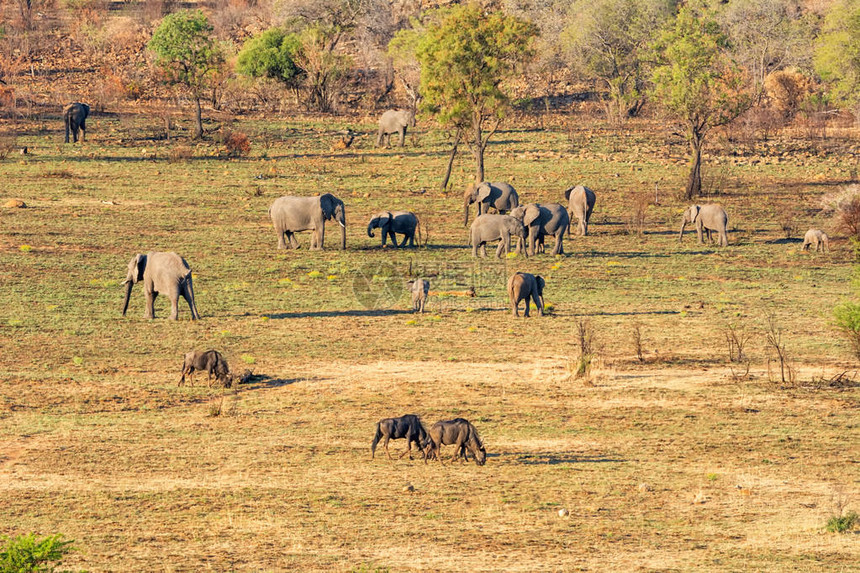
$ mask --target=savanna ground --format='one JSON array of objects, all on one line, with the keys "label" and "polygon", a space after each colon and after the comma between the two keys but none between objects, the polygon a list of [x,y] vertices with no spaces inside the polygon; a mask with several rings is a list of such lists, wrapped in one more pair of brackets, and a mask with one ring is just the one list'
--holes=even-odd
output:
[{"label": "savanna ground", "polygon": [[[19,143],[32,151],[0,162],[4,198],[23,199],[28,208],[2,210],[0,245],[0,535],[64,533],[80,549],[63,563],[74,570],[507,570],[854,570],[860,558],[856,536],[823,532],[830,515],[858,507],[858,388],[825,380],[857,367],[832,321],[832,307],[850,294],[852,246],[820,212],[820,199],[856,177],[854,139],[779,137],[735,156],[736,144],[714,145],[706,185],[730,213],[730,247],[697,246],[694,232],[678,243],[684,148],[654,123],[636,122],[621,130],[585,129],[586,120],[568,116],[539,131],[529,121],[498,134],[487,159],[489,179],[512,181],[523,201],[562,202],[563,188],[587,183],[599,196],[589,236],[565,241],[567,257],[473,261],[467,248],[460,193],[472,171],[468,156],[457,160],[451,192],[437,190],[448,147],[440,132],[426,128],[406,149],[375,149],[371,134],[344,151],[332,151],[333,133],[348,126],[372,134],[371,122],[243,120],[229,127],[248,133],[254,146],[249,158],[225,159],[220,144],[160,140],[158,122],[143,117],[103,115],[90,118],[87,144],[62,146],[59,117],[15,126]],[[490,455],[485,467],[369,457],[369,444],[378,418],[419,413],[427,424],[461,415],[477,424]],[[137,285],[127,317],[120,317],[126,262],[137,252],[174,249],[190,261],[201,320],[168,322],[165,297],[158,299],[155,321],[143,320],[143,292]],[[337,227],[329,225],[324,252],[309,252],[306,232],[299,251],[279,251],[265,211],[277,196],[331,192],[347,202],[348,250],[336,250]],[[230,391],[176,386],[183,353],[192,349],[221,349],[235,370],[254,369],[254,381]],[[368,218],[382,209],[411,209],[420,215],[430,242],[426,248],[396,251],[365,235]],[[514,319],[508,312],[503,283],[515,269],[546,277],[549,316]],[[766,316],[778,326],[797,373],[794,383],[772,381],[765,344]],[[410,270],[430,278],[434,292],[476,289],[477,297],[433,296],[427,314],[413,317],[403,281]],[[571,378],[582,322],[593,331],[596,357],[590,380]],[[750,332],[750,369],[727,362],[726,325]],[[815,225],[834,236],[830,254],[803,253],[798,236]],[[636,233],[629,214],[637,191],[650,197],[643,234]],[[643,361],[635,358],[634,328],[642,333]],[[781,226],[797,227],[788,241]]]}]

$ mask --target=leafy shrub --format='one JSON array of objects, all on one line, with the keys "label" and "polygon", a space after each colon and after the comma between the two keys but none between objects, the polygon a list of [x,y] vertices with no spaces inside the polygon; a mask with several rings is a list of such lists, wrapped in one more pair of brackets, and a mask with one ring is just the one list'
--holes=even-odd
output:
[{"label": "leafy shrub", "polygon": [[73,541],[62,541],[62,533],[40,539],[33,533],[12,538],[4,538],[4,544],[0,551],[0,573],[20,573],[53,572],[66,554],[75,549],[72,545]]},{"label": "leafy shrub", "polygon": [[232,157],[241,157],[249,154],[251,146],[248,136],[243,132],[228,132],[224,138],[224,144],[228,155]]},{"label": "leafy shrub", "polygon": [[837,327],[843,332],[848,339],[852,347],[855,357],[860,358],[860,304],[852,302],[845,302],[834,308],[834,315]]},{"label": "leafy shrub", "polygon": [[846,514],[838,516],[834,515],[829,518],[826,527],[826,531],[833,533],[845,533],[851,531],[860,519],[860,515],[853,511],[851,511]]},{"label": "leafy shrub", "polygon": [[806,76],[796,69],[784,69],[769,74],[764,83],[767,95],[773,108],[788,119],[794,117],[800,109],[802,103],[814,93],[814,83]]}]

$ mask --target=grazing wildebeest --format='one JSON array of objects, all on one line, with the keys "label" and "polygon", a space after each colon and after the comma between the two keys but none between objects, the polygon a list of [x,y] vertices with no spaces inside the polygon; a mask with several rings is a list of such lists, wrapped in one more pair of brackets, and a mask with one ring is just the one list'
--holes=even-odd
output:
[{"label": "grazing wildebeest", "polygon": [[180,386],[184,385],[186,374],[193,386],[193,373],[198,370],[207,372],[207,378],[209,386],[211,387],[212,376],[225,387],[229,387],[232,385],[233,377],[230,373],[228,365],[221,354],[213,349],[206,351],[194,351],[188,352],[185,356],[181,377],[178,384]]},{"label": "grazing wildebeest", "polygon": [[485,464],[486,458],[486,452],[479,435],[474,426],[467,420],[460,418],[448,421],[439,421],[432,426],[428,433],[429,439],[425,453],[425,463],[430,455],[435,455],[444,466],[444,463],[441,458],[441,445],[455,445],[456,449],[452,461],[461,457],[466,459],[466,451],[470,452],[475,459],[477,465],[481,466]]},{"label": "grazing wildebeest", "polygon": [[372,459],[375,457],[375,450],[380,440],[384,438],[383,447],[389,459],[391,458],[388,448],[388,444],[389,440],[407,438],[407,450],[400,455],[401,458],[408,453],[411,460],[411,443],[415,442],[418,450],[422,452],[427,442],[427,433],[421,422],[419,417],[415,415],[405,415],[399,418],[389,418],[380,420],[376,425],[375,435],[371,445]]}]

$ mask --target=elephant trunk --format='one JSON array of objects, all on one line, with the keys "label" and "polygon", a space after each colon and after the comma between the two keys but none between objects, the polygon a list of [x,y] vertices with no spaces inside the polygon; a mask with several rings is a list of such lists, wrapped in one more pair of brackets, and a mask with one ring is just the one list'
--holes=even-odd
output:
[{"label": "elephant trunk", "polygon": [[677,240],[681,241],[683,237],[683,235],[687,222],[686,218],[682,220],[682,223],[680,228],[679,239]]},{"label": "elephant trunk", "polygon": [[126,281],[122,284],[126,284],[126,292],[123,306],[122,311],[122,316],[125,316],[129,305],[130,299],[131,294],[134,282],[126,278]]},{"label": "elephant trunk", "polygon": [[375,222],[371,221],[368,225],[367,229],[367,233],[368,237],[374,237],[373,230],[376,226]]},{"label": "elephant trunk", "polygon": [[464,226],[468,226],[469,213],[470,203],[467,199],[464,204]]}]

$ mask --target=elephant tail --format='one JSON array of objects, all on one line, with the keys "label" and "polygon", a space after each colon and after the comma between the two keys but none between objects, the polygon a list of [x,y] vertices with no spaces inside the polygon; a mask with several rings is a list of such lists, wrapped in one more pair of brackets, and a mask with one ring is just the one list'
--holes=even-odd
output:
[{"label": "elephant tail", "polygon": [[422,231],[421,224],[421,220],[416,214],[416,222],[415,233],[417,237],[418,241],[418,246],[426,246],[426,233]]},{"label": "elephant tail", "polygon": [[382,433],[380,427],[380,423],[377,423],[374,437],[371,445],[372,459],[374,456],[377,445],[382,437]]}]

